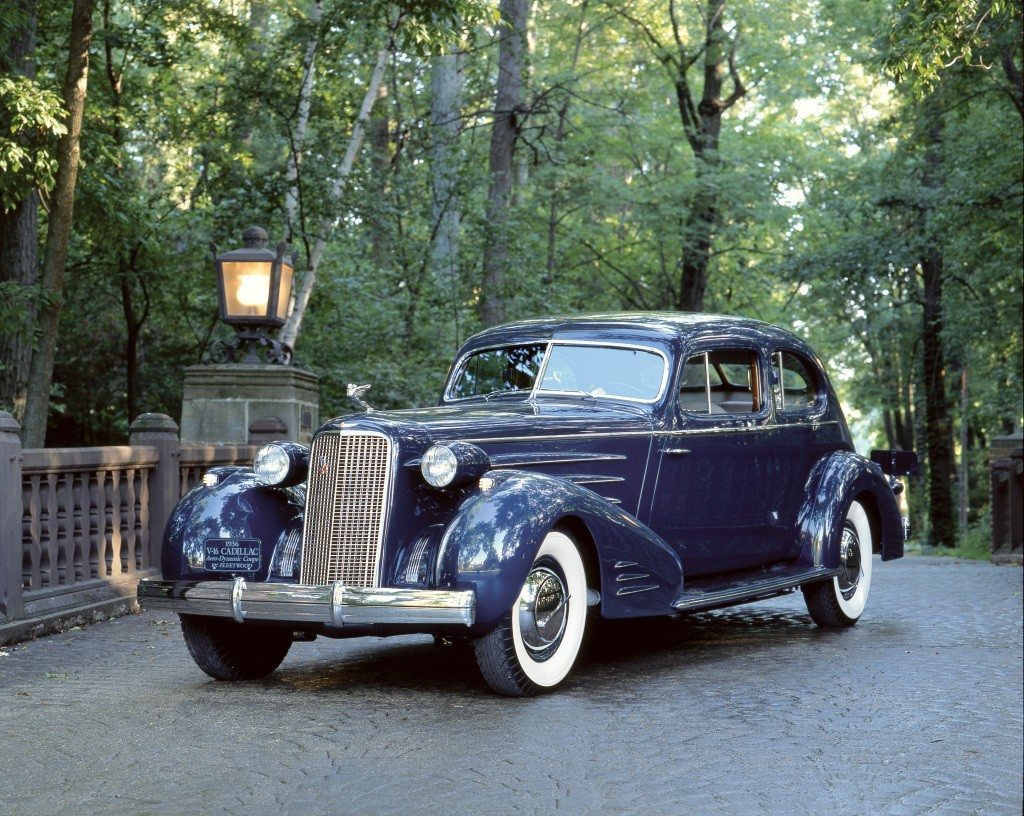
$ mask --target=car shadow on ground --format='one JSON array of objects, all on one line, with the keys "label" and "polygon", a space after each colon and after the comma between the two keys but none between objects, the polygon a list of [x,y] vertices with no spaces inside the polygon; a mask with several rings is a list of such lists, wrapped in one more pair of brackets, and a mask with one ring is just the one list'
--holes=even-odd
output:
[{"label": "car shadow on ground", "polygon": [[[565,688],[586,684],[610,682],[619,687],[623,669],[629,666],[648,672],[677,672],[734,657],[738,649],[751,651],[790,646],[833,634],[819,631],[806,614],[786,611],[745,609],[733,611],[693,614],[671,619],[665,618],[614,621],[592,620],[580,658]],[[325,638],[319,639],[311,651],[305,644],[297,644],[292,656],[279,671],[259,684],[265,687],[303,691],[414,690],[424,693],[491,695],[477,669],[472,649],[469,645],[439,648],[426,637],[381,639],[361,639],[336,644]]]}]

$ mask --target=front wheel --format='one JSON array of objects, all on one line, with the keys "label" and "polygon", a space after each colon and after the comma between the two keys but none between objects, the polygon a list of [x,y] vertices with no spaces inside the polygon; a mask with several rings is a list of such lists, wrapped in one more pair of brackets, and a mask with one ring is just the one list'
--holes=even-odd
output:
[{"label": "front wheel", "polygon": [[262,678],[276,670],[289,651],[292,641],[292,633],[289,629],[255,624],[240,624],[230,619],[190,615],[181,615],[181,628],[188,650],[198,667],[213,679],[224,681],[236,681]]},{"label": "front wheel", "polygon": [[494,691],[507,696],[526,696],[553,689],[564,680],[574,665],[583,637],[587,616],[587,585],[584,565],[574,541],[563,532],[551,531],[545,538],[515,603],[496,628],[475,642],[474,647],[477,662],[485,680]]},{"label": "front wheel", "polygon": [[808,610],[814,622],[821,627],[832,628],[849,627],[856,623],[865,608],[871,581],[873,547],[870,526],[866,512],[859,502],[853,501],[850,506],[840,538],[840,573],[833,580],[802,586]]}]

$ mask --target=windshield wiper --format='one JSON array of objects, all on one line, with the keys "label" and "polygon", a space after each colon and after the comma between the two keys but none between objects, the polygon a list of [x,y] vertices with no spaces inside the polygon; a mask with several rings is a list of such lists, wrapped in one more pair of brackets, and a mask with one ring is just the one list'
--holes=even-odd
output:
[{"label": "windshield wiper", "polygon": [[556,396],[563,396],[568,395],[581,397],[596,401],[597,396],[593,393],[577,389],[540,389],[536,392],[538,395],[545,394]]},{"label": "windshield wiper", "polygon": [[514,395],[518,396],[526,394],[528,395],[529,391],[522,389],[499,389],[487,393],[474,395],[474,398],[481,398],[485,401],[489,402],[492,398],[497,397]]}]

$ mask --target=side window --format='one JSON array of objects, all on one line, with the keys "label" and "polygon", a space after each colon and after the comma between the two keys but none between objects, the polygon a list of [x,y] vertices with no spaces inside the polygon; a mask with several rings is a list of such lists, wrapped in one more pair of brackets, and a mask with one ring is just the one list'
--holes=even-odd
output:
[{"label": "side window", "polygon": [[786,351],[778,351],[773,356],[772,362],[776,381],[782,385],[773,389],[776,411],[798,411],[813,408],[818,401],[820,390],[811,364],[799,355]]},{"label": "side window", "polygon": [[764,407],[765,401],[757,355],[754,351],[742,349],[718,349],[695,355],[687,360],[683,369],[678,397],[678,403],[681,410],[696,414],[742,414],[757,413]]}]

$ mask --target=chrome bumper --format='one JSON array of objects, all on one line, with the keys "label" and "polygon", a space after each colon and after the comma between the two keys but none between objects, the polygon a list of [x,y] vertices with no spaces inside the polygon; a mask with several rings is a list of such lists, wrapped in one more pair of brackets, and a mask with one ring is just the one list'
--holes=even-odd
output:
[{"label": "chrome bumper", "polygon": [[472,590],[460,591],[348,587],[339,583],[323,586],[313,586],[267,583],[248,583],[240,576],[231,581],[172,581],[144,579],[139,583],[137,594],[140,605],[146,610],[164,610],[185,614],[230,617],[241,623],[247,620],[279,621],[320,624],[335,626],[377,624],[451,624],[471,626],[475,618],[475,596]]}]

